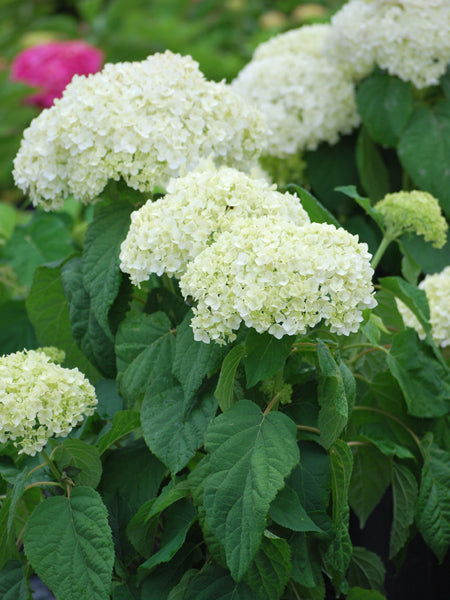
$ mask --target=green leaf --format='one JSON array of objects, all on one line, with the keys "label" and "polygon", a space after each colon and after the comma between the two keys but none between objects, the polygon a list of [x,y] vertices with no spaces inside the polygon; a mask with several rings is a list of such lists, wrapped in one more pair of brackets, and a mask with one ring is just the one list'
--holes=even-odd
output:
[{"label": "green leaf", "polygon": [[100,208],[88,228],[84,243],[82,271],[83,275],[83,284],[91,299],[93,312],[100,326],[106,335],[112,339],[112,335],[108,318],[110,310],[119,292],[122,276],[119,266],[120,262],[119,257],[121,243],[125,238],[129,228],[132,205],[127,202],[116,201]]},{"label": "green leaf", "polygon": [[297,533],[289,539],[292,556],[292,579],[297,583],[307,588],[314,588],[320,585],[323,581],[320,566],[320,557],[318,553],[311,543],[311,541],[305,533]]},{"label": "green leaf", "polygon": [[375,142],[387,147],[395,147],[399,136],[406,126],[411,116],[413,108],[413,96],[410,84],[402,81],[396,77],[382,73],[374,73],[359,84],[357,91],[357,99],[358,111],[366,128]]},{"label": "green leaf", "polygon": [[28,317],[25,307],[25,301],[21,300],[13,300],[0,303],[0,355],[7,354],[23,350],[24,348],[31,349],[35,348],[37,345],[36,335],[32,324]]},{"label": "green leaf", "polygon": [[347,575],[348,580],[350,587],[358,587],[366,589],[374,589],[384,594],[385,567],[380,557],[375,553],[363,547],[355,546],[353,552],[351,561]]},{"label": "green leaf", "polygon": [[379,280],[379,283],[383,289],[400,299],[415,315],[427,333],[431,332],[429,305],[424,291],[411,284],[399,277],[384,277]]},{"label": "green leaf", "polygon": [[0,571],[8,561],[14,559],[19,558],[19,554],[15,542],[15,532],[8,527],[11,512],[12,494],[10,491],[2,502],[0,509]]},{"label": "green leaf", "polygon": [[349,500],[352,508],[358,517],[360,522],[360,527],[363,528],[368,518],[377,504],[379,503],[390,482],[390,460],[376,448],[372,446],[354,446],[353,468],[349,492]]},{"label": "green leaf", "polygon": [[26,576],[25,576],[22,563],[15,561],[9,561],[0,572],[0,597],[4,600],[29,600],[29,593]]},{"label": "green leaf", "polygon": [[352,587],[349,591],[347,596],[347,600],[386,600],[385,596],[379,592],[375,590],[368,590],[358,587]]},{"label": "green leaf", "polygon": [[269,517],[278,524],[297,532],[305,532],[310,531],[323,532],[310,518],[301,504],[299,497],[292,487],[285,485],[278,493],[269,510]]},{"label": "green leaf", "polygon": [[305,189],[295,184],[288,184],[287,188],[290,192],[292,190],[300,199],[303,207],[306,211],[312,222],[325,223],[333,224],[337,228],[341,227],[340,223],[334,216],[321,202]]},{"label": "green leaf", "polygon": [[422,471],[422,478],[415,510],[415,515],[417,526],[425,541],[438,558],[441,563],[450,545],[450,453],[446,452],[432,446]]},{"label": "green leaf", "polygon": [[284,485],[284,480],[299,460],[295,423],[278,411],[264,415],[256,405],[246,400],[242,400],[231,407],[227,412],[220,415],[209,426],[204,445],[211,455],[209,462],[210,473],[204,483],[203,502],[209,529],[224,545],[228,565],[234,579],[239,581],[247,571],[259,548],[269,507],[277,492]]},{"label": "green leaf", "polygon": [[175,338],[171,331],[171,324],[165,313],[159,312],[151,315],[141,314],[133,314],[126,318],[120,325],[116,338],[116,346],[117,364],[119,372],[119,385],[121,394],[130,405],[147,394],[162,392],[177,384],[172,374],[172,364],[175,348]]},{"label": "green leaf", "polygon": [[26,305],[30,320],[34,325],[39,342],[44,346],[55,346],[65,351],[66,357],[63,365],[72,368],[76,367],[84,373],[93,382],[99,379],[98,371],[91,365],[79,348],[72,335],[67,300],[64,294],[61,282],[61,267],[50,267],[44,266],[36,269],[32,287],[26,302]]},{"label": "green leaf", "polygon": [[112,419],[116,412],[121,411],[124,407],[123,399],[122,399],[118,392],[117,380],[103,379],[95,384],[95,390],[98,403],[96,407],[96,411],[102,419],[108,420]]},{"label": "green leaf", "polygon": [[331,353],[325,344],[320,339],[317,344],[317,352],[320,370],[318,393],[318,400],[321,407],[319,412],[318,425],[321,432],[320,439],[325,448],[331,447],[341,434],[348,421],[349,413],[353,409],[355,393],[355,382],[352,374],[346,366],[339,359],[339,365],[334,359]]},{"label": "green leaf", "polygon": [[191,502],[183,498],[175,504],[171,506],[164,512],[164,516],[162,532],[160,537],[159,548],[151,557],[140,566],[140,570],[149,570],[162,563],[170,561],[171,559],[184,543],[189,530],[197,518],[197,513]]},{"label": "green leaf", "polygon": [[98,485],[102,472],[102,465],[97,448],[86,443],[78,439],[66,439],[62,444],[55,449],[53,456],[55,462],[60,471],[66,474],[76,485],[87,486],[94,488]]},{"label": "green leaf", "polygon": [[181,387],[176,386],[158,394],[147,393],[144,398],[141,413],[142,426],[145,440],[148,446],[157,457],[170,469],[171,473],[175,473],[182,469],[193,457],[197,449],[202,446],[206,429],[216,413],[217,403],[213,396],[194,397],[186,404],[184,392]]},{"label": "green leaf", "polygon": [[279,600],[282,595],[290,576],[292,567],[290,557],[290,548],[286,540],[279,538],[277,539],[273,538],[263,537],[261,546],[244,578],[245,583],[254,591],[254,600]]},{"label": "green leaf", "polygon": [[73,258],[62,267],[61,280],[64,292],[68,303],[70,324],[73,336],[81,350],[97,369],[107,377],[114,378],[116,374],[115,364],[114,347],[113,343],[99,323],[92,309],[91,299],[83,285],[82,266],[82,258]]},{"label": "green leaf", "polygon": [[224,348],[216,344],[206,344],[202,342],[195,341],[192,329],[190,325],[192,317],[192,311],[189,311],[182,322],[177,329],[175,349],[172,371],[180,383],[185,393],[186,399],[190,399],[199,388],[204,378],[208,373],[217,369],[224,355]]},{"label": "green leaf", "polygon": [[101,455],[110,447],[123,437],[140,427],[140,414],[138,411],[128,410],[123,410],[115,413],[113,420],[111,429],[108,432],[101,436],[97,443],[98,453]]},{"label": "green leaf", "polygon": [[394,335],[392,345],[387,360],[390,370],[402,389],[408,409],[408,413],[413,416],[429,418],[442,416],[450,411],[450,370],[439,362],[430,348],[426,345],[420,342],[415,331],[411,329],[407,329]]},{"label": "green leaf", "polygon": [[289,355],[295,338],[292,336],[283,336],[280,340],[268,333],[259,334],[254,330],[250,328],[245,344],[246,350],[246,354],[243,361],[247,380],[247,387],[250,388],[260,381],[268,378],[279,372],[284,366],[286,360]]},{"label": "green leaf", "polygon": [[0,245],[10,237],[14,230],[16,222],[16,213],[15,209],[11,205],[1,202],[0,205]]},{"label": "green leaf", "polygon": [[105,600],[110,593],[112,570],[114,559],[114,549],[106,509],[99,495],[92,488],[79,487],[72,490],[70,498],[60,496],[48,498],[36,507],[29,518],[24,535],[24,544],[25,552],[37,574],[47,584],[57,597],[67,600],[77,600],[83,597],[92,600]]},{"label": "green leaf", "polygon": [[27,225],[17,225],[8,242],[3,246],[2,254],[13,268],[17,275],[20,283],[27,286],[31,285],[35,269],[40,265],[63,259],[73,252],[73,247],[70,232],[63,220],[59,215],[52,213],[43,213],[37,212]]},{"label": "green leaf", "polygon": [[446,215],[450,217],[450,172],[448,168],[448,164],[450,153],[450,100],[439,101],[431,107],[420,106],[414,110],[407,126],[401,135],[398,147],[398,155],[404,167],[408,172],[416,186],[426,190],[438,198]]},{"label": "green leaf", "polygon": [[402,252],[407,252],[410,259],[420,266],[422,271],[427,274],[431,274],[442,271],[450,262],[450,236],[443,248],[439,249],[435,248],[421,236],[412,234],[401,237],[401,248]]},{"label": "green leaf", "polygon": [[7,521],[7,533],[8,537],[14,532],[13,527],[15,515],[17,504],[20,499],[24,493],[25,489],[25,483],[28,473],[28,469],[26,468],[15,478],[11,494],[11,500],[9,509],[9,513]]},{"label": "green leaf", "polygon": [[372,202],[382,199],[390,190],[390,179],[388,170],[383,160],[381,153],[369,135],[364,125],[360,130],[358,137],[356,149],[356,158],[362,186],[370,198]]},{"label": "green leaf", "polygon": [[229,572],[215,565],[207,565],[199,574],[191,579],[188,586],[183,600],[254,600],[253,592],[249,589],[245,583],[236,583],[231,577]]},{"label": "green leaf", "polygon": [[414,520],[414,514],[415,506],[418,495],[418,487],[416,479],[412,472],[405,466],[398,462],[393,462],[392,467],[393,516],[390,538],[390,542],[389,559],[395,557],[404,546],[408,540],[410,528]]},{"label": "green leaf", "polygon": [[223,413],[224,412],[229,409],[234,402],[234,384],[236,372],[241,360],[245,354],[246,350],[244,344],[240,344],[231,349],[223,361],[217,386],[214,394]]},{"label": "green leaf", "polygon": [[383,231],[384,224],[384,220],[381,214],[377,210],[373,208],[368,198],[361,197],[354,185],[349,185],[347,186],[341,186],[336,188],[336,191],[341,193],[355,200],[357,203],[380,227]]}]

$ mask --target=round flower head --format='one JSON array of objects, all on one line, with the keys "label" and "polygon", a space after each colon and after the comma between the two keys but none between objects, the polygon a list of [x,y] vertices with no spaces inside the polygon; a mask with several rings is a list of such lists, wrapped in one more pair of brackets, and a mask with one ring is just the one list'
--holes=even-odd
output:
[{"label": "round flower head", "polygon": [[346,68],[356,80],[369,74],[375,64],[405,81],[411,81],[417,89],[437,84],[439,79],[443,75],[450,60],[450,3],[446,0],[350,0],[332,19],[332,33],[327,41],[327,50],[342,68]]},{"label": "round flower head", "polygon": [[427,192],[417,190],[408,192],[404,191],[388,194],[373,207],[383,215],[386,228],[396,236],[412,232],[422,236],[436,248],[440,248],[445,245],[448,226],[442,214],[440,206],[437,199]]},{"label": "round flower head", "polygon": [[328,59],[323,52],[324,42],[329,33],[330,25],[311,25],[284,33],[261,45],[255,52],[254,56],[231,84],[232,89],[253,103],[265,116],[269,130],[266,154],[282,157],[286,157],[304,149],[314,150],[320,142],[336,143],[341,135],[349,132],[360,122],[356,105],[354,83],[336,64]]},{"label": "round flower head", "polygon": [[[429,304],[430,312],[431,333],[434,340],[439,346],[444,347],[450,346],[450,266],[448,266],[441,272],[436,274],[428,275],[418,285],[419,289],[424,290]],[[398,309],[406,326],[414,328],[422,340],[426,337],[424,329],[410,309],[404,304],[400,300],[396,299]]]},{"label": "round flower head", "polygon": [[247,169],[256,160],[262,146],[265,132],[263,117],[234,93],[226,84],[206,81],[193,58],[167,52],[147,57],[143,62],[107,64],[100,73],[86,77],[75,76],[55,105],[41,113],[24,133],[24,137],[14,164],[15,182],[24,192],[28,192],[33,203],[48,209],[58,208],[70,193],[85,203],[95,200],[109,180],[122,178],[131,188],[151,192],[155,186],[165,186],[170,178],[192,170],[201,159],[211,155],[216,162]]},{"label": "round flower head", "polygon": [[168,194],[155,202],[149,201],[137,211],[132,213],[130,229],[121,247],[120,259],[122,271],[129,273],[134,284],[147,280],[151,273],[181,276],[186,269],[187,264],[209,245],[221,232],[240,227],[242,218],[268,216],[300,225],[310,221],[297,196],[287,193],[283,194],[277,191],[275,185],[271,185],[262,179],[254,179],[235,169],[227,167],[216,169],[209,163],[205,169],[201,168],[183,177],[172,180],[168,187]]},{"label": "round flower head", "polygon": [[241,322],[261,333],[266,331],[278,338],[287,335],[302,334],[323,320],[332,332],[344,335],[357,331],[362,318],[361,311],[376,304],[373,295],[371,257],[365,244],[360,244],[357,237],[328,224],[311,223],[300,226],[283,221],[263,217],[254,219],[242,219],[240,228],[220,234],[215,242],[198,255],[188,266],[180,281],[180,289],[185,297],[192,297],[197,303],[191,324],[196,340],[207,342],[213,340],[222,343],[233,340]]},{"label": "round flower head", "polygon": [[97,72],[101,69],[103,61],[103,52],[79,39],[74,41],[53,41],[28,48],[17,55],[12,64],[11,71],[11,78],[15,81],[21,81],[33,86],[40,88],[39,92],[30,96],[28,102],[42,108],[51,107],[55,98],[61,98],[64,89],[70,82],[75,74],[86,75]]},{"label": "round flower head", "polygon": [[[93,414],[97,401],[93,387],[78,369],[68,369],[54,363],[46,351],[22,351],[0,357],[0,444],[11,440],[21,453],[32,455],[42,450],[51,436],[61,437],[65,436],[86,416]],[[61,358],[60,354],[53,352],[53,356]]]}]

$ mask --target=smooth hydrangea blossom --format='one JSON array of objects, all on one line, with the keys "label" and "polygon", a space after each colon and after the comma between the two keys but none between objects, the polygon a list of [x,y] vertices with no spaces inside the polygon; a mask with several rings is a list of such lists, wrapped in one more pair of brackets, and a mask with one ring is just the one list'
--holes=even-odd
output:
[{"label": "smooth hydrangea blossom", "polygon": [[221,343],[235,339],[235,332],[242,323],[260,333],[267,331],[277,338],[287,335],[302,334],[322,321],[335,333],[345,335],[357,331],[362,318],[361,311],[376,304],[373,295],[371,257],[366,244],[358,243],[358,238],[341,229],[336,229],[333,225],[312,223],[301,226],[263,217],[258,219],[242,219],[240,228],[222,233],[215,242],[196,257],[188,266],[180,281],[180,288],[185,298],[190,297],[197,302],[191,324],[195,339],[207,343],[211,340]]},{"label": "smooth hydrangea blossom", "polygon": [[87,77],[76,76],[66,89],[62,98],[34,119],[26,131],[14,165],[14,181],[24,192],[28,192],[33,203],[48,209],[58,208],[69,194],[85,203],[93,201],[102,191],[109,180],[122,178],[130,187],[143,191],[152,191],[155,185],[165,186],[170,178],[192,170],[202,158],[211,156],[218,162],[247,170],[262,149],[265,132],[263,117],[232,91],[226,84],[207,81],[192,58],[167,52],[147,57],[143,62],[107,64],[101,72]]},{"label": "smooth hydrangea blossom", "polygon": [[450,60],[450,4],[448,0],[351,0],[332,17],[332,33],[328,38],[326,44],[330,57],[336,60],[339,66],[346,69],[357,80],[369,74],[376,65],[403,80],[412,82],[417,89],[437,84],[439,79],[443,75]]},{"label": "smooth hydrangea blossom", "polygon": [[273,219],[288,221],[299,225],[310,221],[297,196],[276,191],[276,187],[261,179],[254,179],[236,169],[225,167],[215,170],[209,166],[204,170],[198,170],[184,177],[173,180],[169,185],[167,195],[154,202],[150,201],[131,215],[131,225],[126,238],[122,244],[120,256],[122,271],[129,273],[134,284],[147,280],[151,273],[182,276],[188,263],[217,238],[220,233],[235,228],[239,230],[241,218],[269,216]]},{"label": "smooth hydrangea blossom", "polygon": [[[444,347],[450,346],[450,266],[447,266],[444,270],[439,273],[426,276],[418,285],[419,289],[424,290],[428,301],[430,312],[431,333],[433,338],[437,345]],[[406,326],[414,328],[422,340],[426,337],[424,329],[410,309],[404,304],[400,300],[396,299],[398,309]]]},{"label": "smooth hydrangea blossom", "polygon": [[51,107],[55,98],[60,98],[65,88],[70,82],[75,74],[84,75],[96,73],[101,69],[103,61],[103,52],[81,40],[72,41],[53,41],[28,48],[16,56],[11,67],[11,78],[15,81],[20,81],[39,88],[39,91],[28,98],[28,102],[43,108]]},{"label": "smooth hydrangea blossom", "polygon": [[448,225],[442,213],[438,200],[428,192],[416,190],[408,192],[404,191],[388,194],[374,206],[383,216],[386,228],[395,237],[404,233],[415,233],[423,236],[427,242],[431,242],[434,247],[440,248],[445,244]]},{"label": "smooth hydrangea blossom", "polygon": [[282,157],[286,157],[304,149],[315,150],[320,142],[336,143],[341,135],[350,132],[360,121],[357,110],[354,84],[350,77],[332,61],[327,58],[324,52],[324,44],[330,30],[330,25],[311,25],[287,32],[271,39],[257,48],[251,61],[243,69],[231,84],[232,89],[253,103],[265,116],[269,130],[267,154]]},{"label": "smooth hydrangea blossom", "polygon": [[[27,350],[0,357],[0,443],[11,441],[19,448],[19,453],[24,453],[32,456],[43,449],[49,438],[53,436],[64,437],[86,416],[93,414],[97,401],[93,387],[78,369],[68,369],[54,363],[49,355],[42,351]],[[54,358],[61,358],[61,354],[48,352]]]}]

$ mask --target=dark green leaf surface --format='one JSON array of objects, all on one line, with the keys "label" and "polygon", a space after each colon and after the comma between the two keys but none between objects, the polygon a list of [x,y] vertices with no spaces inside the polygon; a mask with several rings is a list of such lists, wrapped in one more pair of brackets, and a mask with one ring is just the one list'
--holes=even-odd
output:
[{"label": "dark green leaf surface", "polygon": [[414,516],[415,506],[418,494],[418,487],[416,479],[413,473],[405,466],[401,463],[394,461],[392,465],[392,481],[393,503],[393,518],[390,539],[389,559],[395,557],[408,540],[410,527],[414,520]]},{"label": "dark green leaf surface", "polygon": [[415,315],[421,324],[425,331],[429,333],[431,330],[431,326],[429,322],[430,316],[429,306],[424,291],[398,277],[383,277],[379,281],[381,288],[393,294],[406,304]]},{"label": "dark green leaf surface", "polygon": [[35,348],[37,344],[36,336],[34,328],[27,314],[24,300],[11,300],[0,303],[0,355],[7,354],[14,352],[23,350],[24,348],[31,349]]},{"label": "dark green leaf surface", "polygon": [[256,405],[243,399],[214,420],[208,429],[204,445],[211,455],[209,461],[210,474],[204,482],[203,502],[209,529],[224,546],[228,565],[234,579],[239,581],[249,568],[260,545],[269,506],[284,483],[285,478],[299,460],[295,424],[286,416],[277,412],[264,415]]},{"label": "dark green leaf surface", "polygon": [[289,485],[285,485],[278,493],[269,510],[269,517],[277,523],[293,531],[302,532],[311,531],[320,532],[322,531],[310,518],[301,504],[299,497],[295,491]]},{"label": "dark green leaf surface", "polygon": [[381,559],[377,554],[362,547],[354,546],[352,557],[347,576],[350,587],[358,587],[366,589],[374,589],[384,594],[385,568]]},{"label": "dark green leaf surface", "polygon": [[33,567],[39,576],[55,594],[58,600],[78,600],[83,597],[92,600],[104,600],[109,597],[114,556],[114,550],[105,507],[99,495],[92,488],[80,487],[72,490],[70,499],[62,496],[48,498],[36,507],[29,520],[24,535],[25,552]]},{"label": "dark green leaf surface", "polygon": [[288,540],[291,548],[292,560],[292,577],[295,582],[307,588],[314,588],[320,585],[323,580],[320,565],[320,558],[317,551],[311,542],[306,533],[297,533]]},{"label": "dark green leaf surface", "polygon": [[66,439],[54,452],[53,458],[58,468],[66,474],[76,485],[87,486],[96,488],[101,478],[102,466],[97,448],[86,443],[78,439]]},{"label": "dark green leaf surface", "polygon": [[254,330],[250,328],[245,344],[246,350],[246,354],[243,360],[247,381],[247,387],[250,388],[260,381],[268,378],[279,372],[284,366],[286,359],[290,352],[295,338],[292,336],[284,336],[280,339],[277,339],[268,333],[259,334]]},{"label": "dark green leaf surface", "polygon": [[4,568],[0,570],[0,598],[3,600],[29,600],[29,592],[26,578],[24,572],[22,563],[15,561],[11,561],[6,564]]},{"label": "dark green leaf surface", "polygon": [[383,198],[390,190],[390,180],[388,171],[379,149],[368,134],[367,129],[363,126],[360,131],[357,142],[356,151],[356,158],[362,186],[372,202],[375,202]]},{"label": "dark green leaf surface", "polygon": [[237,583],[232,579],[227,571],[215,565],[208,565],[195,577],[190,581],[183,600],[254,600],[254,596],[252,592],[244,582]]},{"label": "dark green leaf surface", "polygon": [[291,569],[290,548],[286,540],[279,538],[278,539],[263,537],[261,546],[244,578],[245,583],[253,590],[255,600],[279,600],[290,577]]},{"label": "dark green leaf surface", "polygon": [[305,189],[294,184],[289,184],[287,187],[290,192],[291,190],[297,194],[301,201],[302,206],[306,211],[312,222],[327,223],[335,225],[338,229],[341,225],[338,220],[334,216],[321,202]]},{"label": "dark green leaf surface", "polygon": [[352,587],[349,591],[347,596],[347,600],[386,600],[385,596],[379,592],[375,590],[368,590],[358,587]]},{"label": "dark green leaf surface", "polygon": [[214,394],[219,404],[220,409],[224,412],[230,408],[234,401],[234,382],[237,369],[246,351],[244,344],[239,344],[232,349],[227,355],[223,361],[217,386]]},{"label": "dark green leaf surface", "polygon": [[215,398],[211,396],[198,397],[193,398],[186,405],[184,392],[180,386],[177,386],[155,395],[147,393],[144,398],[141,413],[142,426],[145,440],[152,452],[174,473],[182,469],[193,457],[196,450],[202,446],[206,429],[216,413],[217,405]]},{"label": "dark green leaf surface", "polygon": [[140,427],[140,414],[138,411],[128,410],[123,410],[115,413],[113,420],[111,429],[108,432],[101,436],[97,443],[97,447],[99,454],[103,454],[107,449],[120,439]]}]

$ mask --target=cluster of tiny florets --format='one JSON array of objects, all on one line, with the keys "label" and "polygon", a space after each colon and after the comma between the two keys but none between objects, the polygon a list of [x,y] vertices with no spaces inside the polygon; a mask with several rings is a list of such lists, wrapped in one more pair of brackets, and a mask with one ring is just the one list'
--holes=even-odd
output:
[{"label": "cluster of tiny florets", "polygon": [[327,50],[331,58],[336,60],[340,68],[344,68],[357,80],[369,74],[376,65],[403,80],[412,82],[417,89],[437,84],[439,79],[443,75],[450,60],[450,3],[446,0],[350,0],[332,18],[332,32],[327,41]]},{"label": "cluster of tiny florets", "polygon": [[179,277],[184,273],[188,264],[223,232],[234,228],[238,230],[242,219],[263,216],[300,225],[310,221],[297,196],[278,192],[275,185],[271,185],[263,179],[255,179],[233,168],[223,167],[215,169],[208,164],[186,176],[172,180],[165,196],[154,202],[150,200],[138,210],[132,213],[130,229],[121,247],[121,270],[129,274],[134,285],[146,280],[151,273],[172,275]]},{"label": "cluster of tiny florets", "polygon": [[32,455],[42,450],[51,436],[64,437],[86,416],[93,414],[97,401],[93,387],[78,369],[68,369],[52,362],[52,358],[62,359],[60,352],[44,349],[46,351],[22,351],[0,357],[0,443],[12,441],[21,453]]},{"label": "cluster of tiny florets", "polygon": [[[419,283],[418,287],[424,291],[426,295],[430,310],[430,320],[432,337],[437,344],[442,347],[450,346],[450,266],[447,266],[444,270],[439,273],[428,275]],[[411,310],[403,303],[397,299],[397,306],[400,313],[406,326],[414,328],[421,339],[425,339],[425,331]]]},{"label": "cluster of tiny florets", "polygon": [[438,200],[430,193],[418,190],[410,191],[404,191],[388,194],[374,206],[383,216],[386,229],[396,236],[406,233],[415,233],[422,236],[436,248],[440,248],[445,245],[448,225],[442,213]]},{"label": "cluster of tiny florets", "polygon": [[283,221],[263,217],[251,219],[241,219],[239,229],[223,232],[215,242],[196,257],[188,266],[180,281],[180,288],[184,296],[195,300],[194,316],[191,323],[195,339],[207,343],[212,340],[221,343],[235,339],[235,332],[242,323],[260,333],[267,332],[278,338],[288,335],[302,334],[322,321],[335,333],[347,335],[357,330],[362,319],[361,310],[375,306],[371,279],[373,274],[367,245],[358,243],[358,238],[341,229],[322,223],[311,223],[300,226]]},{"label": "cluster of tiny florets", "polygon": [[232,89],[251,102],[264,114],[270,131],[266,151],[268,155],[288,156],[304,149],[315,150],[320,142],[336,143],[342,134],[349,133],[360,121],[356,104],[354,82],[350,76],[325,54],[325,42],[330,32],[330,26],[323,24],[302,27],[274,37],[257,48],[251,61],[245,66],[231,85]]},{"label": "cluster of tiny florets", "polygon": [[52,107],[43,111],[25,131],[21,146],[14,163],[14,176],[16,184],[29,195],[33,203],[47,209],[58,209],[69,194],[85,203],[94,201],[109,181],[122,179],[133,189],[150,192],[156,186],[165,186],[170,178],[194,169],[201,159],[210,156],[219,164],[229,164],[245,170],[255,162],[264,145],[265,133],[264,119],[254,108],[249,106],[223,82],[207,81],[192,58],[167,52],[149,57],[141,62],[107,64],[101,72],[87,77],[77,75]]}]

